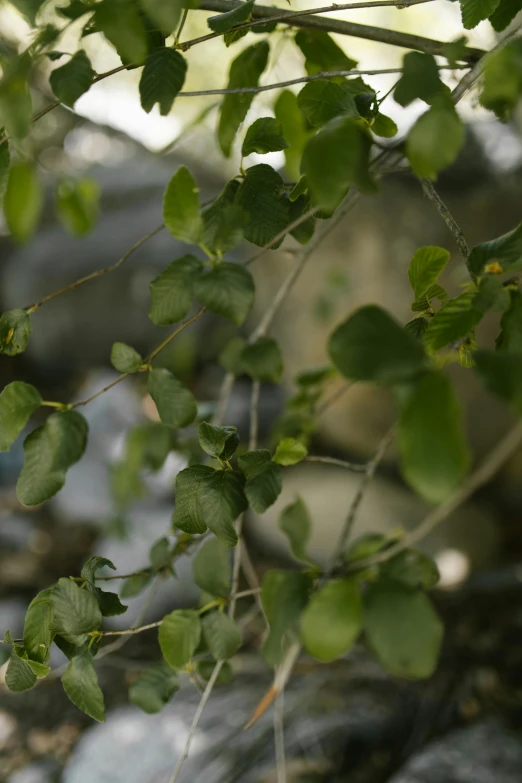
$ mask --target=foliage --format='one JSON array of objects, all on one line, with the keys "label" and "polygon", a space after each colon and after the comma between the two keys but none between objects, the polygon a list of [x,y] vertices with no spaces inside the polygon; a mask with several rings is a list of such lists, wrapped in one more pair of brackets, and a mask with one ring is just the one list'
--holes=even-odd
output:
[{"label": "foliage", "polygon": [[[465,130],[456,106],[463,93],[478,81],[480,104],[505,121],[514,114],[522,94],[522,40],[516,36],[484,57],[461,39],[445,44],[395,33],[399,45],[420,47],[406,53],[393,92],[397,105],[424,104],[421,115],[398,143],[396,123],[380,111],[385,97],[352,71],[357,64],[323,27],[314,27],[315,11],[301,30],[297,12],[278,22],[251,0],[207,19],[210,34],[191,41],[179,41],[186,14],[200,13],[191,2],[152,0],[70,0],[50,25],[40,2],[13,2],[35,30],[27,50],[2,59],[0,92],[0,201],[11,238],[19,244],[29,242],[40,224],[44,201],[39,162],[31,159],[33,116],[31,86],[43,55],[52,63],[48,90],[70,109],[95,84],[119,70],[140,69],[138,92],[143,110],[169,115],[184,86],[190,59],[185,52],[211,37],[230,47],[249,33],[255,36],[233,59],[219,107],[216,140],[224,156],[238,162],[237,172],[210,204],[202,205],[196,176],[184,165],[173,172],[164,194],[162,219],[169,234],[188,247],[150,282],[149,318],[157,328],[174,327],[147,358],[123,342],[114,343],[109,360],[121,376],[142,375],[160,421],[130,429],[121,460],[113,466],[111,489],[117,508],[123,512],[143,490],[142,473],[159,470],[173,449],[186,455],[188,465],[177,474],[172,527],[150,550],[142,568],[123,579],[119,596],[98,586],[116,566],[102,558],[91,558],[78,576],[63,577],[36,596],[28,606],[22,640],[5,637],[10,654],[5,683],[14,692],[30,688],[49,673],[50,647],[55,643],[70,659],[61,681],[72,703],[96,720],[104,720],[104,700],[96,675],[97,656],[105,636],[104,617],[125,613],[124,600],[139,594],[160,578],[174,579],[176,559],[191,552],[194,581],[203,593],[197,606],[170,611],[160,622],[124,632],[130,634],[156,628],[163,661],[141,672],[130,685],[129,700],[149,714],[158,712],[177,692],[179,672],[187,672],[196,681],[230,677],[233,670],[224,663],[242,647],[242,634],[234,618],[238,590],[240,521],[247,510],[263,515],[280,497],[286,471],[310,456],[312,434],[333,377],[385,387],[398,409],[397,441],[404,480],[427,502],[444,506],[464,484],[471,461],[460,405],[446,366],[459,363],[522,416],[522,298],[517,285],[522,263],[522,223],[505,235],[485,241],[464,254],[469,280],[460,294],[451,298],[438,280],[451,260],[448,249],[427,245],[416,250],[409,267],[413,318],[405,325],[374,303],[343,315],[324,346],[329,365],[303,370],[274,434],[272,449],[258,447],[256,394],[261,383],[281,383],[285,356],[268,329],[294,278],[275,293],[271,307],[247,340],[239,328],[251,317],[256,286],[248,264],[292,235],[304,247],[296,250],[301,260],[326,235],[323,220],[344,214],[356,193],[374,194],[390,160],[398,154],[427,188],[459,156]],[[348,538],[358,502],[356,497],[339,550],[328,565],[315,563],[307,551],[315,521],[300,497],[282,510],[279,526],[287,540],[295,567],[265,572],[259,598],[269,627],[261,649],[266,664],[281,671],[300,646],[319,662],[335,661],[363,642],[391,674],[412,678],[429,677],[436,668],[443,629],[427,594],[439,577],[434,562],[404,541],[374,535],[354,541]],[[45,400],[34,386],[17,379],[0,392],[0,451],[8,450],[29,425],[17,490],[19,502],[31,507],[46,502],[64,486],[68,469],[81,460],[88,441],[88,425],[74,403]],[[252,384],[252,420],[248,445],[234,428],[203,412],[187,383],[155,359],[176,336],[208,310],[227,321],[233,337],[220,358],[229,376],[245,375]],[[55,210],[66,229],[79,238],[93,228],[99,211],[99,186],[88,178],[66,178],[55,189]],[[287,38],[307,72],[294,91],[263,81],[276,49],[272,44],[285,24],[298,31]],[[29,346],[33,313],[51,297],[1,314],[0,353],[14,358]],[[512,0],[460,0],[463,28],[470,29],[488,18],[496,31],[505,29],[521,6]],[[98,74],[82,46],[84,35],[103,35],[121,61],[121,68]],[[495,350],[476,349],[475,328],[491,313],[501,313],[501,330]],[[274,88],[273,113],[251,121],[249,110],[258,92]],[[66,19],[80,32],[77,50],[66,55],[56,49]],[[271,164],[244,157],[284,151],[285,178]],[[261,249],[244,264],[228,254],[245,240]],[[467,72],[451,93],[446,66]],[[382,454],[364,466],[360,497]],[[458,241],[460,229],[447,220]]]}]

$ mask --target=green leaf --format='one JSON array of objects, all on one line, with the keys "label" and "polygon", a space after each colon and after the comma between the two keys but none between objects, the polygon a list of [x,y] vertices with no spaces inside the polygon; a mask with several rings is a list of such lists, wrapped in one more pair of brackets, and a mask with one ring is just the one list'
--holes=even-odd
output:
[{"label": "green leaf", "polygon": [[175,429],[186,427],[193,422],[197,414],[197,404],[193,395],[171,372],[164,368],[150,370],[148,381],[148,390],[157,408],[160,419],[166,425]]},{"label": "green leaf", "polygon": [[522,0],[500,0],[493,14],[488,19],[496,32],[502,32],[522,9]]},{"label": "green leaf", "polygon": [[[279,234],[284,231],[289,222],[289,209],[279,197],[284,185],[282,178],[272,167],[266,164],[259,164],[247,169],[246,175],[237,192],[235,202],[244,212],[247,218],[243,228],[244,237],[249,241],[258,246],[263,247],[268,244]],[[284,239],[271,245],[272,249],[277,248]]]},{"label": "green leaf", "polygon": [[39,592],[35,598],[30,603],[25,616],[23,636],[25,649],[29,657],[33,660],[43,664],[48,661],[49,653],[49,649],[53,639],[54,634],[51,627],[53,619],[52,588]]},{"label": "green leaf", "polygon": [[205,614],[202,620],[202,630],[204,639],[212,656],[217,660],[227,660],[235,654],[241,645],[242,641],[240,632],[235,622],[230,616],[223,612],[219,611]]},{"label": "green leaf", "polygon": [[279,344],[271,338],[261,337],[254,342],[246,345],[241,354],[240,364],[242,372],[246,373],[255,380],[265,382],[279,383],[283,369],[283,360]]},{"label": "green leaf", "polygon": [[237,473],[230,471],[217,471],[207,466],[195,465],[178,473],[176,480],[176,502],[173,518],[173,524],[186,532],[194,534],[205,532],[208,526],[216,536],[228,546],[236,546],[237,536],[232,523],[248,506],[243,489],[243,479]]},{"label": "green leaf", "polygon": [[273,461],[281,465],[286,466],[294,465],[302,461],[307,456],[308,452],[306,446],[302,443],[293,438],[284,438],[278,445],[274,456]]},{"label": "green leaf", "polygon": [[165,36],[170,35],[176,28],[180,19],[182,10],[188,4],[180,0],[171,0],[167,3],[163,0],[139,0],[141,7],[150,19],[159,29]]},{"label": "green leaf", "polygon": [[485,108],[493,111],[503,121],[508,121],[511,117],[517,106],[522,95],[522,40],[518,38],[509,42],[499,51],[488,59],[484,69],[483,88],[480,97],[480,102]]},{"label": "green leaf", "polygon": [[3,313],[0,319],[0,352],[9,356],[14,356],[24,351],[27,347],[29,337],[32,331],[31,321],[25,310],[17,309]]},{"label": "green leaf", "polygon": [[305,85],[298,95],[298,105],[311,127],[320,127],[339,115],[345,115],[355,118],[359,116],[353,95],[345,86],[346,82],[339,83],[323,79],[319,79]]},{"label": "green leaf", "polygon": [[[293,201],[290,200],[289,195],[283,193],[280,197],[283,202],[288,203],[289,211],[289,222],[290,224],[299,219],[303,218],[305,214],[311,210],[312,206],[311,200],[308,195],[302,195]],[[309,216],[306,220],[302,220],[301,223],[291,230],[290,233],[301,245],[307,244],[313,236],[315,229],[315,216]]]},{"label": "green leaf", "polygon": [[201,634],[201,624],[198,612],[194,610],[175,610],[164,617],[159,628],[159,642],[164,658],[171,667],[175,669],[184,667],[191,659],[200,642]]},{"label": "green leaf", "polygon": [[152,579],[152,572],[144,572],[130,577],[123,581],[120,591],[120,598],[127,599],[139,595],[150,583]]},{"label": "green leaf", "polygon": [[179,688],[177,674],[165,665],[156,665],[148,668],[140,674],[138,678],[129,688],[129,701],[131,702],[148,714],[154,714],[160,712]]},{"label": "green leaf", "polygon": [[82,178],[77,180],[60,180],[57,185],[56,192],[56,208],[58,217],[66,229],[74,236],[80,237],[90,232],[94,226],[98,215],[100,188],[95,180],[88,178]]},{"label": "green leaf", "polygon": [[222,254],[235,248],[243,240],[243,229],[248,216],[240,206],[234,203],[237,191],[241,184],[236,180],[230,180],[220,195],[209,208],[204,211],[202,216],[204,224],[203,239],[204,246],[214,253]]},{"label": "green leaf", "polygon": [[199,190],[193,177],[188,169],[182,165],[176,172],[167,186],[165,193],[163,207],[163,215],[165,226],[174,237],[188,243],[196,244],[200,241],[203,229],[203,223],[200,213]]},{"label": "green leaf", "polygon": [[80,646],[87,641],[89,632],[97,630],[102,622],[102,615],[95,596],[86,589],[81,589],[75,582],[68,578],[61,578],[52,590],[51,599],[54,616],[52,628],[54,632],[76,646]]},{"label": "green leaf", "polygon": [[[501,321],[501,331],[496,342],[498,350],[502,351],[522,353],[522,294],[518,290],[510,292],[510,307],[503,315]],[[0,413],[0,423],[2,418]]]},{"label": "green leaf", "polygon": [[455,161],[464,143],[464,130],[463,125],[454,107],[446,102],[434,105],[417,120],[409,132],[406,141],[406,153],[413,170],[418,176],[435,179],[439,171],[447,167]]},{"label": "green leaf", "polygon": [[480,279],[479,284],[478,291],[473,300],[473,308],[482,314],[484,314],[490,311],[503,313],[510,306],[510,293],[507,287],[503,286],[503,282],[498,276],[490,275]]},{"label": "green leaf", "polygon": [[[231,64],[227,88],[257,87],[260,77],[268,63],[269,45],[266,40],[244,49]],[[254,94],[226,94],[221,105],[218,129],[218,140],[222,151],[225,157],[229,157],[238,128],[244,120],[252,102]]]},{"label": "green leaf", "polygon": [[364,627],[367,640],[384,667],[394,675],[417,679],[429,677],[434,671],[436,667],[443,634],[443,627],[430,602],[423,593],[414,591],[392,581],[383,579],[369,586],[364,595],[363,616]]},{"label": "green leaf", "polygon": [[428,311],[431,316],[432,314],[432,299],[438,299],[441,306],[445,305],[448,301],[448,297],[446,292],[439,284],[432,284],[420,297],[414,301],[411,307],[413,312],[424,312]]},{"label": "green leaf", "polygon": [[301,615],[300,634],[305,649],[315,658],[324,662],[330,662],[342,656],[356,641],[361,631],[362,622],[361,598],[359,585],[355,580],[344,579],[330,581],[311,596],[311,599]]},{"label": "green leaf", "polygon": [[287,171],[290,178],[295,180],[299,178],[299,170],[302,153],[305,145],[311,133],[307,126],[303,115],[298,105],[297,96],[289,90],[283,90],[278,97],[274,106],[274,112],[277,120],[281,122],[283,136],[290,146],[284,150]]},{"label": "green leaf", "polygon": [[140,369],[143,363],[143,359],[139,353],[132,347],[121,342],[117,342],[112,345],[110,361],[113,366],[119,373],[135,373]]},{"label": "green leaf", "polygon": [[60,102],[68,106],[73,107],[75,103],[82,95],[88,91],[93,83],[96,74],[91,65],[90,60],[84,50],[78,50],[66,64],[52,71],[49,79],[52,90]]},{"label": "green leaf", "polygon": [[100,607],[101,612],[104,617],[109,617],[122,615],[127,611],[128,607],[122,604],[117,594],[112,592],[104,591],[99,588],[94,588],[92,592],[94,593]]},{"label": "green leaf", "polygon": [[46,677],[50,673],[51,669],[50,666],[41,663],[37,661],[31,660],[26,657],[28,653],[24,653],[24,658],[29,666],[31,670],[36,676],[37,678],[42,679]]},{"label": "green leaf", "polygon": [[438,568],[434,560],[418,550],[412,549],[407,549],[381,565],[380,569],[383,576],[407,587],[413,589],[421,588],[425,590],[429,590],[435,587],[439,581],[440,577]]},{"label": "green leaf", "polygon": [[23,648],[15,646],[11,654],[8,665],[5,677],[5,682],[9,690],[13,692],[21,692],[32,688],[36,683],[37,676],[30,667],[29,663],[20,656]]},{"label": "green leaf", "polygon": [[319,132],[309,140],[304,149],[301,164],[301,172],[307,176],[310,192],[315,202],[327,210],[334,210],[345,196],[350,186],[354,186],[363,192],[375,192],[375,185],[369,173],[369,159],[371,140],[363,131],[354,119],[348,116],[341,116],[335,118],[322,127]]},{"label": "green leaf", "polygon": [[206,422],[201,422],[198,428],[198,432],[199,442],[203,450],[212,457],[218,458],[222,456],[225,450],[226,454],[222,459],[229,459],[235,451],[239,443],[239,438],[236,427],[226,426],[216,426]]},{"label": "green leaf", "polygon": [[[10,163],[11,160],[9,143],[6,139],[0,146],[0,208],[2,208],[8,180]],[[0,129],[0,138],[3,137],[3,129]]]},{"label": "green leaf", "polygon": [[18,57],[13,57],[9,60],[3,59],[3,76],[0,82],[0,116],[8,135],[15,140],[20,140],[26,137],[29,131],[31,123],[32,105],[28,82],[32,63],[30,53],[26,52]]},{"label": "green leaf", "polygon": [[241,337],[233,337],[226,345],[219,356],[219,364],[228,372],[239,374],[241,371],[240,357],[243,350],[247,343],[245,339]]},{"label": "green leaf", "polygon": [[303,500],[299,496],[295,501],[284,508],[279,519],[279,526],[288,539],[292,555],[297,560],[309,564],[312,562],[306,552],[306,548],[311,534],[312,524],[308,510]]},{"label": "green leaf", "polygon": [[82,580],[83,579],[95,586],[96,580],[96,572],[100,570],[100,568],[109,568],[113,571],[116,571],[116,567],[113,562],[105,557],[99,557],[99,555],[94,555],[90,557],[84,565],[81,571]]},{"label": "green leaf", "polygon": [[19,381],[15,381],[4,388],[0,394],[0,452],[8,451],[13,443],[22,431],[33,413],[42,404],[42,399],[38,391],[31,385]]},{"label": "green leaf", "polygon": [[170,48],[160,47],[151,52],[146,59],[139,84],[140,99],[142,107],[148,114],[157,102],[159,104],[160,115],[165,116],[169,114],[175,98],[182,88],[186,77],[187,65],[185,58],[178,52]]},{"label": "green leaf", "polygon": [[398,131],[398,126],[391,118],[379,112],[371,125],[371,131],[377,136],[385,138],[391,138],[397,135]]},{"label": "green leaf", "polygon": [[443,90],[447,89],[440,80],[438,67],[435,58],[429,54],[418,52],[408,52],[403,58],[403,70],[401,78],[395,87],[394,100],[403,107],[407,106],[419,98],[430,105]]},{"label": "green leaf", "polygon": [[349,379],[371,381],[384,385],[393,385],[416,376],[425,369],[427,361],[422,347],[414,337],[402,328],[398,322],[377,306],[369,305],[359,309],[333,332],[329,340],[329,354],[334,364],[343,375]]},{"label": "green leaf", "polygon": [[398,440],[402,461],[402,471],[405,478],[418,494],[431,503],[439,503],[446,499],[459,485],[469,466],[470,456],[466,443],[462,425],[460,406],[450,381],[442,373],[432,372],[425,375],[417,382],[401,412],[399,422]]},{"label": "green leaf", "polygon": [[280,121],[271,117],[258,118],[248,129],[242,147],[242,156],[245,157],[252,153],[264,154],[275,151],[286,149],[288,145],[283,136],[282,129],[282,125]]},{"label": "green leaf", "polygon": [[300,615],[308,600],[308,595],[311,588],[311,579],[306,574],[294,571],[271,570],[266,573],[263,579],[261,595],[263,606],[270,628],[269,634],[265,641],[263,648],[263,654],[268,665],[275,667],[279,664],[284,656],[288,643],[293,641],[296,637]]},{"label": "green leaf", "polygon": [[229,11],[207,18],[207,23],[210,29],[218,33],[224,33],[236,26],[242,23],[249,21],[251,17],[251,13],[254,5],[254,0],[250,0]]},{"label": "green leaf", "polygon": [[195,557],[192,564],[193,577],[196,585],[209,594],[226,598],[230,595],[231,583],[231,570],[229,549],[216,538],[211,538],[202,544]]},{"label": "green leaf", "polygon": [[522,267],[522,222],[513,230],[495,239],[480,244],[474,247],[471,252],[468,261],[469,265],[472,271],[479,276],[488,271],[488,265],[491,264],[495,267],[499,267],[501,272],[510,271],[516,271]]},{"label": "green leaf", "polygon": [[94,668],[92,654],[87,651],[83,651],[73,657],[62,677],[62,684],[68,697],[75,706],[98,722],[105,722],[105,711],[103,694],[99,686],[97,676]]},{"label": "green leaf", "polygon": [[252,276],[248,270],[241,266],[228,262],[223,262],[197,277],[195,284],[195,293],[200,302],[210,310],[231,320],[235,325],[240,326],[245,320],[249,313],[253,303],[255,290]]},{"label": "green leaf", "polygon": [[38,175],[35,167],[29,163],[17,163],[12,165],[9,174],[4,201],[4,212],[7,225],[15,241],[22,244],[28,241],[33,235],[38,225],[43,207],[43,195]]},{"label": "green leaf", "polygon": [[114,46],[118,54],[124,63],[142,64],[146,58],[148,47],[146,31],[137,7],[125,0],[103,0],[103,2],[96,4],[95,13],[93,18],[96,29],[101,30],[110,43]]},{"label": "green leaf", "polygon": [[460,0],[462,19],[463,26],[467,29],[471,29],[475,27],[482,21],[489,18],[494,12],[499,4],[499,0]]},{"label": "green leaf", "polygon": [[190,310],[195,295],[194,290],[194,281],[203,268],[202,262],[192,255],[186,255],[174,261],[150,283],[151,301],[149,316],[152,322],[159,326],[166,326],[174,323],[185,317]]},{"label": "green leaf", "polygon": [[449,261],[450,255],[448,251],[442,248],[434,246],[426,246],[417,250],[413,257],[408,271],[409,281],[416,299],[422,296],[430,286],[437,282],[440,275]]},{"label": "green leaf", "polygon": [[482,317],[482,313],[474,307],[474,300],[475,294],[471,292],[466,292],[447,302],[432,318],[424,335],[425,344],[432,350],[436,351],[466,336],[480,321]]},{"label": "green leaf", "polygon": [[264,448],[246,453],[238,458],[238,464],[246,479],[244,490],[246,496],[253,509],[258,513],[264,513],[277,499],[282,489],[281,467],[272,461],[270,452]]},{"label": "green leaf", "polygon": [[172,555],[168,538],[162,537],[152,545],[149,552],[149,556],[152,568],[155,572],[171,566],[172,559]]},{"label": "green leaf", "polygon": [[334,41],[329,34],[320,30],[300,30],[296,35],[295,40],[296,44],[300,49],[305,57],[305,67],[308,74],[313,75],[321,71],[350,70],[357,66],[357,61],[349,58],[339,46]]},{"label": "green leaf", "polygon": [[487,388],[495,395],[507,401],[519,416],[522,415],[522,352],[513,353],[503,352],[496,352],[483,350],[474,353],[475,368]]},{"label": "green leaf", "polygon": [[[204,681],[210,680],[217,662],[210,660],[203,660],[198,663],[198,673]],[[228,662],[226,662],[222,665],[215,683],[220,684],[227,684],[232,680],[233,674],[232,668]]]},{"label": "green leaf", "polygon": [[17,483],[17,497],[26,506],[37,505],[47,500],[59,491],[65,483],[66,471],[82,457],[87,442],[88,426],[85,418],[75,411],[51,414],[43,425],[32,432],[24,441],[24,464]]}]

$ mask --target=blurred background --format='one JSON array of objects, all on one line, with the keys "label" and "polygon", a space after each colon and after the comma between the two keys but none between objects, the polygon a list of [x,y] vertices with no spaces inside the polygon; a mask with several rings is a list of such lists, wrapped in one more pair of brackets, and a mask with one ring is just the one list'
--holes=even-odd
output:
[{"label": "blurred background", "polygon": [[[353,783],[512,783],[522,780],[522,749],[518,733],[522,712],[522,453],[515,456],[491,484],[422,543],[437,561],[442,579],[434,598],[447,628],[440,669],[428,683],[410,683],[385,675],[367,652],[358,648],[343,662],[327,668],[303,659],[286,694],[288,781],[349,781]],[[137,87],[140,71],[121,72],[93,86],[72,111],[60,106],[35,124],[23,152],[34,154],[47,195],[38,235],[25,247],[14,246],[0,223],[0,311],[26,306],[82,276],[115,263],[138,240],[161,223],[163,189],[178,166],[187,165],[198,181],[202,202],[215,197],[240,164],[239,140],[230,160],[224,160],[214,139],[219,97],[178,98],[169,117],[141,110]],[[84,408],[91,434],[85,458],[69,472],[64,490],[43,507],[29,510],[17,503],[14,488],[23,458],[22,439],[0,459],[0,629],[20,636],[26,607],[34,595],[63,575],[77,574],[91,553],[111,558],[122,574],[147,564],[150,545],[169,532],[175,474],[186,465],[196,428],[188,430],[183,448],[174,448],[159,471],[143,473],[140,496],[122,498],[113,477],[126,455],[128,429],[158,418],[141,380],[130,378]],[[357,306],[374,301],[390,310],[403,322],[411,317],[407,269],[413,253],[422,245],[441,245],[453,251],[443,285],[456,294],[466,274],[449,232],[413,177],[399,171],[386,177],[376,198],[364,198],[316,251],[277,317],[271,333],[280,343],[286,360],[283,387],[263,385],[260,406],[261,441],[271,447],[275,432],[289,431],[296,373],[327,363],[326,340],[335,325]],[[108,709],[107,724],[95,725],[68,702],[58,679],[50,678],[28,693],[13,696],[0,683],[0,779],[9,783],[166,782],[182,749],[199,695],[189,682],[160,715],[150,716],[127,704],[127,689],[142,667],[160,656],[155,640],[144,633],[98,664]],[[117,377],[108,360],[112,343],[121,340],[146,355],[165,334],[148,320],[149,282],[187,248],[162,230],[115,271],[51,301],[35,313],[28,351],[16,357],[0,359],[0,388],[17,378],[36,385],[45,398],[68,402],[90,396]],[[468,124],[466,144],[458,161],[439,178],[438,188],[471,245],[504,233],[521,221],[522,115],[504,126],[477,105],[472,92],[458,107]],[[271,715],[247,733],[240,729],[271,681],[258,653],[261,627],[245,603],[245,650],[237,659],[233,684],[215,690],[181,780],[217,783],[276,781]],[[247,519],[248,545],[257,573],[290,560],[276,523],[281,509],[299,493],[308,504],[314,521],[311,556],[326,561],[357,485],[357,476],[321,464],[288,469],[281,499],[261,518]],[[308,451],[358,461],[368,459],[395,416],[387,393],[361,386],[348,389],[320,418]],[[203,417],[215,404],[224,373],[218,357],[237,329],[208,314],[179,337],[160,359],[196,393]],[[427,509],[402,482],[392,447],[365,500],[354,532],[389,531],[417,525]],[[444,0],[408,9],[382,8],[336,13],[336,17],[451,41],[461,35],[460,6]],[[451,370],[465,411],[468,435],[476,461],[487,453],[512,423],[508,411],[475,384],[473,375],[458,367]],[[79,240],[70,236],[55,216],[54,191],[64,177],[89,177],[100,188],[100,214],[93,231]],[[147,602],[150,621],[198,599],[188,556],[154,594],[130,599],[128,613],[112,620],[113,627],[130,627]],[[186,91],[225,87],[231,59],[260,37],[250,34],[228,49],[220,38],[189,51]],[[257,287],[256,307],[240,333],[247,336],[291,267],[294,240],[252,267]],[[303,59],[288,29],[272,34],[270,62],[261,84],[303,76]],[[400,67],[404,50],[353,38],[333,36],[361,70]],[[0,1],[0,44],[8,51],[20,51],[32,40],[29,25],[9,3]],[[238,378],[225,421],[248,433],[250,381]],[[118,56],[96,33],[83,43],[98,73],[120,65]],[[404,110],[388,96],[382,107],[404,134],[424,108],[419,100]],[[36,112],[54,100],[47,87],[51,61],[42,61],[31,85]],[[260,93],[244,124],[272,114],[277,93]],[[469,32],[469,45],[489,49],[497,40],[488,22]],[[191,11],[184,30],[185,39],[205,34],[207,13]],[[284,172],[284,154],[252,155],[244,165],[267,162]],[[382,96],[394,86],[397,74],[367,79]],[[76,51],[78,32],[73,22],[61,41],[61,51]],[[493,343],[499,325],[492,316],[481,328],[482,343]],[[232,256],[245,259],[253,250],[244,244]],[[328,396],[343,391],[335,378],[328,386]],[[453,86],[459,75],[448,71],[444,79]],[[52,3],[42,12],[56,22]],[[292,9],[309,7],[294,0]],[[64,663],[57,651],[53,665]]]}]

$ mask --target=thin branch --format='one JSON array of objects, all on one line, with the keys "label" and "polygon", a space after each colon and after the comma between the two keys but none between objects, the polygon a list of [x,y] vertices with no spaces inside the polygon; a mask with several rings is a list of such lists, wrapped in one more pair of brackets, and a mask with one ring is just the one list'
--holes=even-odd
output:
[{"label": "thin branch", "polygon": [[431,511],[427,515],[421,523],[396,544],[382,552],[362,560],[344,570],[357,571],[387,561],[402,551],[421,541],[436,527],[443,522],[476,492],[481,487],[491,480],[506,461],[512,456],[522,443],[522,421],[506,434],[482,463],[447,500]]},{"label": "thin branch", "polygon": [[259,595],[261,589],[260,587],[257,587],[246,590],[235,593],[235,598],[238,599],[252,596]]},{"label": "thin branch", "polygon": [[207,702],[211,694],[220,672],[225,661],[218,661],[213,670],[210,678],[203,693],[192,722],[190,730],[182,753],[179,758],[169,783],[176,783],[180,771],[184,762],[187,758],[203,712]]},{"label": "thin branch", "polygon": [[[329,13],[348,10],[347,11],[367,8],[393,6],[397,7],[397,0],[364,0],[360,2],[336,5],[335,3],[328,6],[319,7],[295,12],[284,12],[277,14],[270,15],[270,23],[284,23],[293,25],[295,20],[308,16],[315,16],[322,13]],[[186,51],[193,46],[221,36],[223,32],[212,32],[200,37],[183,42],[180,47],[182,51]],[[249,21],[239,24],[234,27],[234,31],[247,30],[259,24],[259,20],[254,17]],[[431,0],[405,0],[405,2],[400,4],[402,8],[433,1]]]},{"label": "thin branch", "polygon": [[466,264],[470,276],[474,283],[478,281],[469,264],[469,256],[470,252],[463,231],[459,226],[448,208],[436,190],[431,180],[421,177],[420,181],[425,195],[434,205],[446,224],[453,236],[460,252]]},{"label": "thin branch", "polygon": [[353,381],[347,381],[340,386],[333,394],[320,405],[318,407],[316,413],[317,417],[321,415],[334,404],[343,397],[345,393],[351,389],[355,384]]},{"label": "thin branch", "polygon": [[[186,328],[200,318],[207,309],[203,307],[194,315],[186,320],[178,327],[155,349],[154,349],[144,361],[145,365],[149,364],[166,346]],[[70,407],[75,408],[85,406],[99,397],[114,387],[127,378],[130,373],[123,373],[113,381],[102,389],[85,399],[72,404]]]},{"label": "thin branch", "polygon": [[99,635],[104,637],[109,636],[127,636],[137,634],[160,626],[162,621],[157,621],[145,625],[117,631],[102,631]]},{"label": "thin branch", "polygon": [[376,470],[384,455],[394,436],[395,427],[392,427],[381,440],[374,456],[366,465],[366,469],[350,506],[346,520],[339,536],[337,544],[332,557],[330,567],[326,573],[330,574],[342,557],[354,525],[357,513],[366,491],[374,475]]},{"label": "thin branch", "polygon": [[[221,88],[197,91],[187,91],[178,93],[177,98],[184,97],[196,97],[216,95],[245,94],[256,94],[277,89],[284,88],[298,84],[306,83],[321,79],[326,79],[344,76],[369,76],[391,74],[402,74],[403,68],[387,68],[385,69],[361,70],[348,70],[326,71],[289,80],[270,84],[251,87]],[[439,66],[439,70],[459,70],[472,67],[468,65],[460,65],[455,68],[448,66]]]},{"label": "thin branch", "polygon": [[59,296],[101,276],[111,273],[118,269],[134,252],[164,228],[162,223],[139,240],[115,263],[109,266],[91,273],[49,294],[26,308],[27,312],[34,312],[44,304]]},{"label": "thin branch", "polygon": [[287,783],[284,731],[284,689],[276,696],[273,725],[274,729],[275,754],[276,762],[276,775],[277,783]]},{"label": "thin branch", "polygon": [[259,406],[260,390],[261,386],[260,381],[254,380],[252,384],[250,410],[250,426],[249,451],[255,450],[257,445],[259,426]]},{"label": "thin branch", "polygon": [[147,574],[151,574],[152,572],[151,568],[144,568],[128,574],[119,575],[121,574],[102,576],[95,576],[95,581],[109,581],[121,579],[127,579]]},{"label": "thin branch", "polygon": [[366,472],[367,468],[367,464],[352,463],[344,460],[326,456],[311,456],[309,455],[302,460],[303,462],[320,463],[335,465],[353,472],[362,473]]},{"label": "thin branch", "polygon": [[223,379],[220,390],[218,401],[212,421],[215,426],[220,426],[225,418],[229,402],[233,389],[236,377],[236,375],[232,372],[227,372]]},{"label": "thin branch", "polygon": [[[381,28],[313,15],[301,17],[296,13],[294,18],[287,18],[283,23],[296,27],[321,30],[374,41],[395,46],[422,51],[431,54],[444,56],[446,43],[423,37]],[[241,5],[240,0],[202,0],[198,9],[215,12],[227,12]],[[277,12],[274,15],[274,9],[268,6],[262,6],[255,4],[252,10],[253,19],[266,22],[281,14]],[[466,48],[464,59],[474,62],[484,55],[484,51],[476,48]]]},{"label": "thin branch", "polygon": [[313,217],[320,211],[320,207],[315,206],[293,221],[283,230],[274,237],[264,246],[252,256],[244,262],[243,266],[249,266],[263,256],[267,250],[271,249],[296,228],[309,219]]},{"label": "thin branch", "polygon": [[517,36],[522,28],[522,24],[520,24],[500,41],[489,51],[483,55],[470,71],[465,75],[454,89],[451,94],[452,99],[454,104],[458,103],[468,90],[472,87],[482,74],[489,61],[512,40]]}]

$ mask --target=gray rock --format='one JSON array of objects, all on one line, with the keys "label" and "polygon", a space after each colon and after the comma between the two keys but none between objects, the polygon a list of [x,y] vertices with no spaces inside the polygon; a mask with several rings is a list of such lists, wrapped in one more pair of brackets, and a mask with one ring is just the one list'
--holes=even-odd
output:
[{"label": "gray rock", "polygon": [[[130,707],[121,708],[108,715],[106,723],[90,728],[80,740],[64,772],[63,783],[165,783],[170,777],[184,746],[200,695],[192,687],[182,689],[159,715],[148,716]],[[378,737],[385,726],[396,720],[397,691],[390,691],[391,698],[384,699],[374,690],[351,689],[349,697],[342,684],[323,670],[307,674],[306,680],[297,677],[285,693],[285,744],[289,768],[297,766],[298,760],[308,771],[331,768],[333,758],[344,750],[347,739],[358,740]],[[255,678],[251,675],[238,677],[230,686],[216,689],[206,707],[188,759],[183,767],[177,783],[256,783],[271,780],[274,766],[273,713],[271,709],[247,732],[242,729],[270,683],[266,675]]]},{"label": "gray rock", "polygon": [[458,731],[453,732],[440,741],[433,743],[424,750],[415,755],[388,783],[519,783],[522,779],[522,738],[510,730],[500,720],[492,719]]},{"label": "gray rock", "polygon": [[55,779],[56,770],[51,764],[43,762],[37,762],[29,765],[22,769],[18,770],[9,777],[7,783],[52,783]]}]

